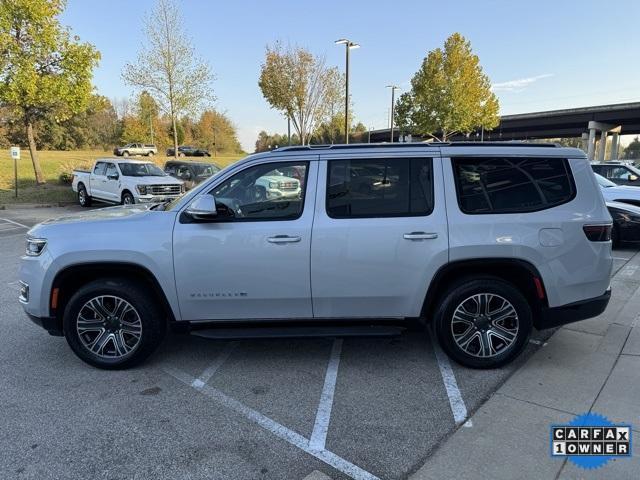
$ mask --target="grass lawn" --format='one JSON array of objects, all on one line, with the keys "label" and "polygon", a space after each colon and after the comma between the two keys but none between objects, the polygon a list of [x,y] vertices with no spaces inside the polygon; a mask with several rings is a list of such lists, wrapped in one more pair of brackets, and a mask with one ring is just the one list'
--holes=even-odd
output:
[{"label": "grass lawn", "polygon": [[[0,154],[0,205],[17,203],[46,204],[75,201],[75,195],[71,188],[70,184],[62,184],[59,180],[60,173],[70,172],[75,168],[89,168],[94,162],[96,158],[105,157],[111,157],[111,153],[100,150],[72,151],[39,151],[40,164],[46,179],[47,183],[41,186],[36,186],[33,168],[28,149],[21,149],[21,158],[18,162],[18,198],[15,199],[14,166],[8,149],[1,149]],[[211,161],[222,167],[226,166],[243,157],[243,153],[234,155],[221,155],[205,159],[197,158],[193,160]],[[167,159],[163,156],[155,156],[152,160],[162,167]],[[146,157],[134,157],[137,158],[146,159]]]}]

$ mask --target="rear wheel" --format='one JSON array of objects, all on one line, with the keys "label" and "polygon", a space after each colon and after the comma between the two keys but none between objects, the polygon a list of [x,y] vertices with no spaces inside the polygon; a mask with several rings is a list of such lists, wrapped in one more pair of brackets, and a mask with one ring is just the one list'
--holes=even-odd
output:
[{"label": "rear wheel", "polygon": [[92,200],[90,196],[89,196],[85,186],[81,183],[78,187],[78,201],[81,207],[87,207],[91,206]]},{"label": "rear wheel", "polygon": [[129,153],[128,151],[124,151],[122,155],[124,156],[122,157],[129,157]]},{"label": "rear wheel", "polygon": [[124,279],[114,278],[96,280],[80,288],[69,301],[65,309],[63,321],[64,334],[68,343],[76,355],[88,364],[105,369],[119,369],[131,367],[147,358],[161,343],[166,331],[166,321],[153,300],[138,284]]},{"label": "rear wheel", "polygon": [[150,151],[151,152],[148,152],[147,156],[152,157],[155,155],[154,152]]},{"label": "rear wheel", "polygon": [[532,316],[531,309],[526,299],[519,290],[509,283],[497,278],[486,277],[484,278],[463,280],[450,288],[439,305],[435,317],[435,329],[440,344],[450,357],[462,365],[473,368],[496,368],[508,363],[518,356],[526,344],[532,329]]}]

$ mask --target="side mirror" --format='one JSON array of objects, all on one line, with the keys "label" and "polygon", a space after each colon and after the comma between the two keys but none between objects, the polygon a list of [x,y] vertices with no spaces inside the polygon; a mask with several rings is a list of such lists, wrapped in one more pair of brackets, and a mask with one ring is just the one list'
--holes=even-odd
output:
[{"label": "side mirror", "polygon": [[212,221],[216,219],[218,215],[214,196],[210,194],[204,194],[195,199],[184,212],[190,219],[197,221]]},{"label": "side mirror", "polygon": [[630,175],[629,175],[628,179],[633,182],[638,181],[639,177],[636,175],[632,174]]}]

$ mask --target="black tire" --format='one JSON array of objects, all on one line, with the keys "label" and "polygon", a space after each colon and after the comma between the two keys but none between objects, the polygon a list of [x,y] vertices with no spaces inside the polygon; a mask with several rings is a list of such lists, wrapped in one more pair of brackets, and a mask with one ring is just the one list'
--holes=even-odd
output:
[{"label": "black tire", "polygon": [[150,151],[151,152],[148,152],[147,156],[149,157],[153,157],[155,155],[154,152]]},{"label": "black tire", "polygon": [[[95,367],[112,370],[129,368],[143,361],[156,350],[165,336],[167,325],[166,319],[161,310],[156,306],[157,302],[137,283],[121,278],[106,278],[91,282],[80,288],[72,297],[66,305],[63,318],[63,328],[66,340],[76,355],[85,362]],[[109,341],[102,351],[105,355],[99,355],[88,348],[86,337],[81,338],[78,327],[78,318],[81,311],[86,314],[86,303],[100,296],[116,297],[124,300],[132,306],[139,318],[141,327],[139,340],[135,347],[126,354],[116,358],[111,358],[104,356],[109,352]],[[91,332],[97,335],[101,332]],[[90,335],[89,332],[81,335]]]},{"label": "black tire", "polygon": [[[450,287],[437,307],[434,322],[435,331],[441,347],[454,361],[468,367],[483,369],[497,368],[510,362],[519,355],[527,343],[532,329],[532,312],[527,300],[515,286],[499,278],[487,277],[463,279]],[[496,306],[500,305],[504,308],[503,300],[510,304],[513,310],[510,316],[503,320],[496,318],[504,315],[512,310],[505,310],[500,314]],[[495,316],[483,314],[466,316],[463,312],[473,310],[469,306],[477,306],[477,312],[496,312]],[[498,336],[508,333],[509,343]],[[484,350],[488,355],[483,356],[483,341],[490,346]],[[488,306],[482,307],[482,297],[486,306],[489,298]],[[466,350],[457,343],[466,344]],[[472,341],[464,342],[472,336]],[[459,316],[453,317],[457,311]],[[480,294],[489,294],[484,297]]]},{"label": "black tire", "polygon": [[126,191],[122,193],[121,204],[124,205],[131,205],[135,204],[135,199],[131,193],[127,191]]},{"label": "black tire", "polygon": [[78,186],[78,203],[83,207],[90,207],[92,203],[92,199],[88,194],[88,193],[84,184],[80,183]]},{"label": "black tire", "polygon": [[124,151],[122,154],[123,157],[129,157],[129,153],[128,151]]}]

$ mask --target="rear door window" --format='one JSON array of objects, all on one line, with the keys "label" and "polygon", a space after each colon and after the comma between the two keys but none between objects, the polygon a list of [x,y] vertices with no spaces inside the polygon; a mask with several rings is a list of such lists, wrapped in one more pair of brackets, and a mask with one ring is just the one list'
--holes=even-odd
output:
[{"label": "rear door window", "polygon": [[328,160],[326,211],[330,218],[362,218],[385,217],[420,216],[429,215],[433,209],[433,173],[432,158],[387,158],[383,159]]},{"label": "rear door window", "polygon": [[553,207],[572,200],[575,196],[575,186],[567,159],[549,158],[498,157],[493,158],[467,157],[452,158],[458,201],[461,211],[468,214],[511,213],[530,212]]},{"label": "rear door window", "polygon": [[93,170],[94,175],[105,175],[106,165],[106,163],[104,162],[97,162],[94,168],[94,172]]}]

